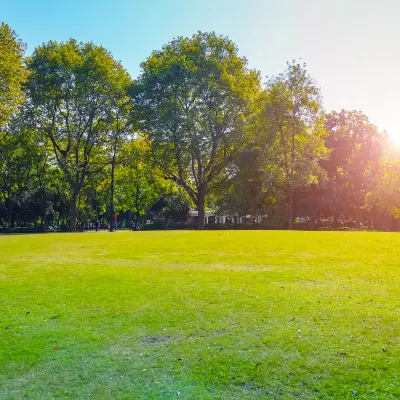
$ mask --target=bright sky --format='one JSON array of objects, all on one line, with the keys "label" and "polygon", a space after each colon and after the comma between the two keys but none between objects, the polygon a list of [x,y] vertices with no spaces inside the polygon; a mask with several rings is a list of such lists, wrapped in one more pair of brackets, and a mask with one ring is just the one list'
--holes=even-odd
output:
[{"label": "bright sky", "polygon": [[92,41],[109,49],[135,78],[139,72],[139,65],[151,52],[177,36],[187,36],[199,31],[215,31],[228,36],[239,46],[240,54],[248,58],[250,67],[260,70],[263,76],[276,74],[285,69],[285,61],[300,58],[307,63],[309,72],[317,81],[322,90],[326,110],[355,109],[364,111],[373,123],[381,129],[386,129],[396,142],[400,144],[400,23],[400,0],[168,0],[0,0],[0,19],[12,26],[28,45],[28,55],[36,45],[52,40],[62,41],[72,37],[80,41]]}]

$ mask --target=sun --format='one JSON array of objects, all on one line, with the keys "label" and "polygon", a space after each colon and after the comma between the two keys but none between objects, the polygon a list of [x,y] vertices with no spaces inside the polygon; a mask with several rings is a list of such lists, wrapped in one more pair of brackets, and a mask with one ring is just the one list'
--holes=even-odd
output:
[{"label": "sun", "polygon": [[389,141],[389,143],[397,147],[400,147],[400,123],[395,117],[391,116],[389,118],[385,118],[385,123],[381,123],[376,125],[381,132],[385,132],[387,134]]},{"label": "sun", "polygon": [[391,141],[396,147],[399,146],[400,146],[400,125],[398,129],[395,128],[395,129],[388,130],[388,135]]}]

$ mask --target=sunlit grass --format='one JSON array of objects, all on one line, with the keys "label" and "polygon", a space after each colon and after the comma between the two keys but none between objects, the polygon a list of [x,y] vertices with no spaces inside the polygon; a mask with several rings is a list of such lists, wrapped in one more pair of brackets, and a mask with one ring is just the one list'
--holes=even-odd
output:
[{"label": "sunlit grass", "polygon": [[400,235],[391,233],[213,231],[209,232],[137,232],[58,234],[0,237],[0,293],[1,297],[0,332],[0,399],[81,398],[112,399],[153,398],[214,399],[256,398],[263,399],[395,399],[400,397],[400,277],[399,272]]}]

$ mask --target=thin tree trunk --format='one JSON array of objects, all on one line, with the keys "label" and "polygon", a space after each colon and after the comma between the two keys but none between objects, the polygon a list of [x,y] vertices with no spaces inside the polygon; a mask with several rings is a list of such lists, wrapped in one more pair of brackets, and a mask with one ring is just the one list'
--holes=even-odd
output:
[{"label": "thin tree trunk", "polygon": [[356,205],[355,216],[355,226],[357,229],[361,227],[362,221],[362,214],[361,205],[361,201],[359,200]]},{"label": "thin tree trunk", "polygon": [[40,187],[41,192],[41,203],[43,215],[43,230],[45,233],[46,229],[46,212],[44,202],[44,191],[42,187]]},{"label": "thin tree trunk", "polygon": [[356,190],[358,194],[357,199],[356,207],[355,212],[355,226],[356,228],[360,228],[362,223],[362,211],[361,207],[363,203],[363,196],[361,193],[361,189],[359,189],[357,188]]},{"label": "thin tree trunk", "polygon": [[98,209],[97,194],[97,190],[95,190],[95,198],[96,214],[96,223],[99,224],[99,218]]},{"label": "thin tree trunk", "polygon": [[8,215],[9,219],[8,217],[9,222],[8,220],[9,224],[9,229],[12,229],[13,227],[13,218],[11,206],[10,206]]},{"label": "thin tree trunk", "polygon": [[77,198],[78,197],[74,196],[73,197],[70,204],[70,231],[74,232],[76,231],[77,217]]},{"label": "thin tree trunk", "polygon": [[291,182],[289,185],[289,229],[292,230],[293,228],[293,188]]},{"label": "thin tree trunk", "polygon": [[392,218],[390,214],[384,213],[383,218],[383,227],[385,231],[389,231],[391,230],[391,226]]},{"label": "thin tree trunk", "polygon": [[135,214],[135,226],[134,230],[136,231],[138,230],[138,226],[140,215],[139,211],[137,210]]},{"label": "thin tree trunk", "polygon": [[114,152],[112,161],[111,166],[111,173],[110,202],[110,215],[109,219],[110,227],[110,231],[111,233],[114,229],[114,223],[115,225],[114,218],[114,186],[115,166],[116,149],[114,146]]},{"label": "thin tree trunk", "polygon": [[198,216],[199,222],[199,229],[203,230],[205,227],[205,188],[201,185],[198,192],[197,201]]}]

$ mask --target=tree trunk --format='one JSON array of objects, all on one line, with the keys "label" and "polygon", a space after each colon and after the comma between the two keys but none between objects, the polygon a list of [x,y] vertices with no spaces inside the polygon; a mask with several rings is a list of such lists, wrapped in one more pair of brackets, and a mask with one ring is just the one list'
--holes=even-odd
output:
[{"label": "tree trunk", "polygon": [[135,214],[135,225],[134,230],[136,231],[138,230],[138,226],[140,215],[139,211],[137,210]]},{"label": "tree trunk", "polygon": [[199,221],[199,229],[203,230],[205,227],[205,189],[201,186],[198,193],[197,200],[198,217]]},{"label": "tree trunk", "polygon": [[357,229],[361,227],[362,219],[362,212],[361,208],[359,204],[357,204],[355,212],[355,226]]},{"label": "tree trunk", "polygon": [[74,195],[73,197],[70,204],[70,230],[71,232],[75,232],[76,231],[77,217],[77,199]]},{"label": "tree trunk", "polygon": [[95,196],[96,212],[96,223],[99,224],[99,218],[98,209],[97,194],[97,190],[95,190]]},{"label": "tree trunk", "polygon": [[293,228],[293,188],[291,182],[289,185],[289,230],[292,230]]},{"label": "tree trunk", "polygon": [[385,231],[389,231],[391,230],[392,216],[390,214],[384,213],[382,218],[383,222],[382,224],[383,228]]},{"label": "tree trunk", "polygon": [[356,187],[357,198],[355,210],[355,226],[357,229],[361,227],[362,223],[363,212],[361,206],[362,208],[364,198],[361,192],[361,187]]},{"label": "tree trunk", "polygon": [[116,137],[114,142],[113,149],[113,154],[111,162],[111,175],[110,196],[110,222],[109,220],[110,226],[110,232],[112,232],[117,229],[116,228],[114,218],[114,183],[115,174],[116,160],[117,143],[117,139]]},{"label": "tree trunk", "polygon": [[44,192],[42,188],[40,188],[42,192],[41,199],[41,203],[43,215],[43,230],[45,233],[46,229],[46,212],[44,202]]},{"label": "tree trunk", "polygon": [[110,228],[110,232],[114,232],[114,223],[115,225],[114,218],[114,185],[115,165],[115,158],[113,157],[112,165],[111,170],[111,183],[110,198],[110,214],[109,218]]}]

